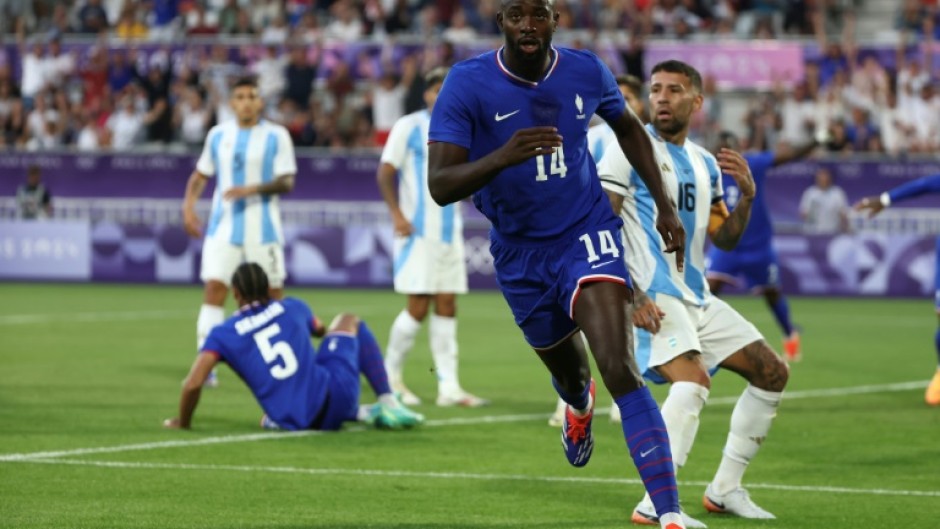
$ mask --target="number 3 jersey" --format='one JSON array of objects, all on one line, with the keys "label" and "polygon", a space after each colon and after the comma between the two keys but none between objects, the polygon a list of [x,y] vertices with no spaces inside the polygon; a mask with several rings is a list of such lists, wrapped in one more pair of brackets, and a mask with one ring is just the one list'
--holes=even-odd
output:
[{"label": "number 3 jersey", "polygon": [[563,139],[563,145],[552,154],[533,157],[503,170],[473,196],[474,205],[492,222],[494,238],[513,244],[542,244],[578,235],[582,229],[609,221],[613,216],[596,174],[596,167],[588,151],[587,128],[594,113],[609,121],[618,119],[626,109],[612,72],[591,52],[552,47],[549,68],[537,83],[515,76],[504,64],[502,48],[459,63],[448,74],[433,109],[429,134],[429,141],[450,143],[468,149],[469,162],[482,158],[505,145],[517,130],[539,126],[555,126]]},{"label": "number 3 jersey", "polygon": [[302,301],[291,297],[263,305],[258,304],[244,307],[210,332],[202,349],[203,353],[216,354],[244,380],[269,418],[285,429],[308,429],[326,401],[329,375],[326,369],[314,362],[315,351],[311,341],[315,318],[310,308]]},{"label": "number 3 jersey", "polygon": [[705,276],[704,249],[710,215],[711,206],[720,200],[723,194],[720,169],[714,156],[705,149],[690,140],[679,146],[665,141],[657,135],[651,124],[647,127],[666,190],[677,207],[678,213],[686,233],[684,272],[677,271],[674,253],[665,253],[663,240],[656,228],[657,208],[647,187],[619,148],[606,148],[597,168],[603,188],[624,197],[621,214],[628,266],[632,279],[638,287],[645,291],[670,295],[700,306],[707,302],[709,292]]}]

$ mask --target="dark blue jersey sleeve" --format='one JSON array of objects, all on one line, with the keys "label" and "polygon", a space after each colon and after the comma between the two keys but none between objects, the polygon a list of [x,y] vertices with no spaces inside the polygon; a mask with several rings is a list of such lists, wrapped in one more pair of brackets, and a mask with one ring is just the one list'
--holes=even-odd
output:
[{"label": "dark blue jersey sleeve", "polygon": [[222,360],[226,360],[227,350],[223,338],[226,331],[223,325],[218,325],[210,332],[203,344],[200,353],[211,352],[217,353]]},{"label": "dark blue jersey sleeve", "polygon": [[940,174],[920,178],[891,189],[888,193],[892,203],[898,202],[928,193],[940,193]]},{"label": "dark blue jersey sleeve", "polygon": [[755,179],[757,178],[759,173],[761,180],[765,176],[767,171],[773,167],[775,157],[775,153],[772,151],[762,151],[760,152],[749,153],[744,156]]},{"label": "dark blue jersey sleeve", "polygon": [[626,103],[614,76],[610,70],[597,56],[592,54],[592,56],[599,70],[601,85],[601,96],[598,108],[595,113],[609,123],[617,120],[622,116],[626,109]]},{"label": "dark blue jersey sleeve", "polygon": [[433,107],[429,132],[429,141],[451,143],[469,150],[471,146],[474,119],[470,107],[467,102],[474,87],[472,80],[468,78],[462,70],[456,68],[447,75]]}]

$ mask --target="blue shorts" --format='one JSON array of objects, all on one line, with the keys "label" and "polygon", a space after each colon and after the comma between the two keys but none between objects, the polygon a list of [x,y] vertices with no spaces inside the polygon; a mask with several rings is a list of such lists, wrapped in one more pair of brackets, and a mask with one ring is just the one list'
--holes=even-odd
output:
[{"label": "blue shorts", "polygon": [[725,251],[712,247],[708,255],[707,278],[716,279],[740,286],[739,278],[743,278],[747,289],[758,289],[764,287],[779,287],[779,268],[776,253],[772,247],[761,251]]},{"label": "blue shorts", "polygon": [[578,325],[573,320],[575,303],[582,284],[597,281],[612,281],[632,287],[624,259],[625,252],[621,236],[622,221],[618,218],[594,228],[587,228],[580,234],[549,246],[533,247],[518,246],[499,241],[494,237],[491,246],[497,281],[518,325],[530,346],[539,350],[556,344],[576,330]]},{"label": "blue shorts", "polygon": [[311,428],[319,430],[339,430],[344,422],[356,420],[358,411],[360,390],[359,357],[359,343],[357,337],[344,333],[329,333],[322,341],[315,362],[328,371],[329,375],[326,409],[321,411]]}]

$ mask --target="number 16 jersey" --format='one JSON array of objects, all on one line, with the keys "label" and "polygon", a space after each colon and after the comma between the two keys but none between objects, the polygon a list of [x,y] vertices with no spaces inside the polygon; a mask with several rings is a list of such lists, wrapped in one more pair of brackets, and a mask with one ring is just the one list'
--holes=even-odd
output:
[{"label": "number 16 jersey", "polygon": [[448,74],[433,109],[429,134],[429,141],[455,144],[469,150],[469,161],[478,160],[505,145],[517,130],[540,126],[555,126],[563,139],[563,145],[552,154],[536,156],[503,170],[473,196],[474,204],[492,223],[494,239],[512,244],[535,245],[549,244],[579,234],[584,228],[602,224],[614,217],[597,178],[596,167],[588,151],[587,132],[590,119],[595,113],[609,122],[618,119],[625,110],[624,100],[609,69],[591,52],[552,47],[549,68],[537,83],[515,76],[504,64],[502,48],[459,63]]},{"label": "number 16 jersey", "polygon": [[661,171],[666,190],[675,204],[686,234],[684,272],[679,272],[676,267],[675,254],[663,252],[665,245],[656,227],[657,208],[647,187],[619,149],[606,148],[597,168],[604,189],[624,197],[621,215],[629,270],[634,283],[644,291],[667,294],[699,306],[705,305],[710,295],[705,277],[705,258],[704,251],[711,206],[721,200],[723,194],[720,169],[714,156],[705,149],[690,140],[679,146],[665,141],[657,135],[651,124],[647,125],[657,162]]}]

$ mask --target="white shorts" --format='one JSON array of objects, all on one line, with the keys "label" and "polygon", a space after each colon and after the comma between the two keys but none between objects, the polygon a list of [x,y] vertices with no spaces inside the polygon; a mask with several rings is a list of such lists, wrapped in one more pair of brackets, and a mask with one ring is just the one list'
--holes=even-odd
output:
[{"label": "white shorts", "polygon": [[463,237],[457,237],[451,244],[412,235],[408,237],[396,237],[394,243],[394,291],[403,294],[436,294],[443,293],[464,294],[468,289]]},{"label": "white shorts", "polygon": [[204,283],[213,280],[218,281],[230,286],[232,276],[239,265],[245,262],[254,262],[260,265],[265,271],[268,276],[270,288],[282,288],[287,276],[283,246],[279,243],[237,246],[225,241],[206,238],[202,249],[200,278]]},{"label": "white shorts", "polygon": [[763,337],[756,327],[720,298],[711,297],[705,307],[694,306],[670,295],[656,294],[654,301],[666,315],[662,320],[660,330],[656,335],[635,327],[636,356],[638,367],[643,375],[657,382],[661,380],[652,368],[662,365],[689,351],[699,351],[706,367],[711,371],[732,354]]}]

